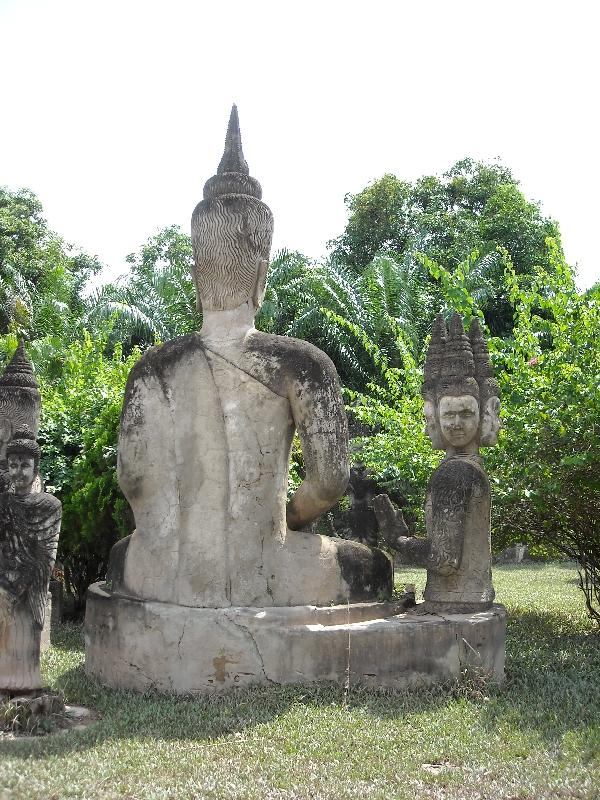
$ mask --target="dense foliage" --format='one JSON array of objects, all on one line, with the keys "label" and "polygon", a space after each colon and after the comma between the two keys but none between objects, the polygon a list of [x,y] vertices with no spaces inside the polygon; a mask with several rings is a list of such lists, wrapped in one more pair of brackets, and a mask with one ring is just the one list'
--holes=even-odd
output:
[{"label": "dense foliage", "polygon": [[34,194],[27,190],[11,192],[0,186],[0,334],[17,333],[27,339],[33,339],[48,335],[69,336],[83,313],[82,290],[88,278],[101,268],[97,260],[74,250],[49,230],[42,216],[42,206]]},{"label": "dense foliage", "polygon": [[[510,339],[491,339],[491,352],[503,393],[503,428],[498,445],[487,452],[486,459],[493,487],[493,542],[496,550],[518,540],[557,552],[577,562],[589,612],[600,623],[600,307],[600,287],[583,294],[577,292],[571,271],[550,239],[548,246],[551,269],[538,268],[533,279],[524,286],[504,253],[505,288],[517,310],[514,333]],[[365,393],[350,393],[352,414],[368,425],[373,434],[363,439],[362,458],[376,478],[404,494],[406,511],[417,530],[423,530],[422,510],[427,479],[439,457],[432,452],[422,429],[422,403],[419,395],[422,369],[406,349],[402,370],[392,369],[380,359],[382,381]],[[431,271],[443,273],[447,304],[469,318],[482,312],[468,288],[472,258],[451,273],[428,260]]]},{"label": "dense foliage", "polygon": [[499,542],[522,540],[552,547],[577,562],[589,612],[600,623],[600,286],[584,294],[577,293],[570,270],[556,257],[557,277],[550,284],[548,272],[540,269],[531,287],[523,292],[514,276],[509,273],[508,284],[518,310],[514,341],[498,351],[499,372],[505,397],[505,431],[499,450],[490,454],[490,464],[495,478],[494,495],[496,506],[494,529]]},{"label": "dense foliage", "polygon": [[111,341],[122,343],[128,352],[134,345],[145,347],[198,329],[201,324],[201,314],[197,311],[194,285],[191,276],[191,268],[193,261],[191,239],[174,225],[161,230],[135,253],[128,255],[129,273],[115,282],[104,285],[88,300],[87,307],[86,323],[93,326],[108,320],[112,320],[112,332]]},{"label": "dense foliage", "polygon": [[[389,173],[370,184],[358,194],[345,197],[349,218],[344,232],[332,242],[334,257],[360,274],[378,253],[391,251],[402,256],[418,250],[446,269],[452,270],[476,249],[484,256],[500,247],[509,253],[517,275],[531,275],[536,266],[550,267],[545,242],[549,236],[559,243],[560,235],[556,222],[542,216],[539,205],[526,199],[509,169],[497,163],[485,163],[466,158],[458,162],[441,177],[425,176],[412,183],[401,180]],[[512,322],[512,307],[502,292],[501,270],[490,273],[496,290],[488,295],[482,309],[493,334],[504,335],[509,332]]]}]

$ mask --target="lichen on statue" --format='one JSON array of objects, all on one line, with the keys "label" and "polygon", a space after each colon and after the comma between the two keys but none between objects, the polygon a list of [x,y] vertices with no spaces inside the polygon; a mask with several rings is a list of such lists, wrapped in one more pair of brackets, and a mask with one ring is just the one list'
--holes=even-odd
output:
[{"label": "lichen on statue", "polygon": [[[127,541],[117,546],[110,561],[111,586],[133,597],[196,607],[259,606],[318,604],[368,599],[391,589],[391,565],[385,554],[353,542],[343,542],[303,531],[342,496],[348,481],[347,426],[337,373],[328,356],[307,342],[258,332],[253,321],[264,295],[273,226],[272,212],[262,201],[260,183],[250,176],[242,151],[236,107],[232,108],[224,154],[216,174],[205,183],[204,196],[192,215],[193,275],[203,320],[202,330],[147,351],[129,375],[121,422],[118,465],[119,482],[134,511],[136,530]],[[295,429],[301,438],[306,478],[286,505],[290,449]]]},{"label": "lichen on statue", "polygon": [[7,471],[10,483],[10,490],[0,493],[0,643],[0,691],[32,691],[41,688],[39,668],[40,640],[46,610],[48,587],[55,558],[61,519],[61,504],[55,497],[37,489],[40,450],[33,434],[28,428],[20,428],[12,437],[6,448]]},{"label": "lichen on statue", "polygon": [[400,537],[397,545],[402,561],[427,567],[425,603],[416,607],[414,613],[467,613],[490,608],[494,597],[491,574],[490,529],[490,487],[479,452],[479,445],[491,446],[497,439],[499,428],[499,388],[493,377],[489,355],[478,321],[474,320],[466,337],[460,316],[453,313],[448,332],[441,314],[435,321],[426,361],[423,391],[428,434],[435,449],[445,449],[446,456],[434,473],[428,486],[425,509],[427,538]]}]

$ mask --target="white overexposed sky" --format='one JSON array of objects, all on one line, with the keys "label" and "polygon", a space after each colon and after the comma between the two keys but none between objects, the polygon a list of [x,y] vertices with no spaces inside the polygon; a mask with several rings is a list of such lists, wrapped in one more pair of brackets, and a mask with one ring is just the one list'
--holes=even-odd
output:
[{"label": "white overexposed sky", "polygon": [[162,227],[175,223],[188,232],[191,213],[219,162],[231,103],[238,103],[245,155],[276,218],[274,249],[286,246],[318,259],[326,254],[326,241],[340,234],[347,218],[343,198],[388,171],[406,179],[442,172],[463,156],[500,160],[512,169],[528,199],[541,200],[543,212],[559,221],[568,260],[577,265],[582,288],[600,279],[600,259],[595,251],[600,180],[598,107],[599,61],[597,4],[589,0],[486,0],[362,0],[279,1],[255,0],[0,0],[0,48],[2,67],[0,102],[0,185],[31,188],[41,199],[49,225],[68,241],[98,256],[105,265],[104,280],[127,271],[124,257]]}]

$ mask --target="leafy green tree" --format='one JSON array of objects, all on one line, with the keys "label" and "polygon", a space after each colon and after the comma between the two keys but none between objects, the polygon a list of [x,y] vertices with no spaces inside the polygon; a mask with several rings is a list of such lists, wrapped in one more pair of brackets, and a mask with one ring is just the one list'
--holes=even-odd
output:
[{"label": "leafy green tree", "polygon": [[[488,164],[468,158],[458,162],[441,177],[425,176],[411,184],[387,173],[357,194],[345,196],[350,218],[342,235],[331,242],[334,256],[360,274],[378,253],[390,251],[402,255],[410,251],[420,251],[446,270],[452,271],[475,249],[483,256],[500,248],[509,253],[517,274],[530,276],[538,265],[548,270],[552,263],[545,243],[548,236],[560,243],[560,233],[556,223],[542,215],[539,205],[525,198],[510,170],[496,163]],[[513,311],[503,291],[502,270],[492,276],[498,291],[488,294],[483,311],[491,330],[499,336],[510,332]]]},{"label": "leafy green tree", "polygon": [[12,331],[30,340],[49,335],[66,336],[83,312],[82,291],[87,280],[100,269],[100,264],[97,260],[74,250],[48,228],[42,216],[42,206],[33,193],[27,190],[11,192],[0,186],[0,334]]},{"label": "leafy green tree", "polygon": [[[515,308],[514,334],[510,339],[490,338],[490,350],[503,394],[502,415],[504,426],[497,446],[484,452],[493,491],[492,540],[496,549],[521,540],[546,552],[558,553],[576,561],[589,613],[600,625],[600,349],[600,289],[579,293],[558,245],[548,241],[551,264],[547,270],[540,267],[528,281],[517,275],[507,255],[503,254],[505,289]],[[423,530],[422,511],[427,481],[440,456],[432,451],[424,435],[420,386],[423,360],[414,358],[406,341],[401,369],[391,367],[380,350],[376,359],[382,378],[365,392],[348,392],[349,411],[371,430],[362,441],[361,457],[374,477],[405,497],[404,506],[410,519]],[[446,310],[456,310],[468,319],[483,313],[469,286],[477,283],[472,274],[475,262],[472,256],[451,273],[432,262],[425,262],[439,278]],[[359,344],[361,333],[350,328]]]},{"label": "leafy green tree", "polygon": [[128,350],[135,346],[148,346],[198,329],[201,325],[201,316],[196,307],[195,289],[191,275],[193,257],[190,237],[174,225],[160,231],[135,253],[128,256],[126,260],[130,265],[130,273],[115,283],[105,285],[96,291],[87,301],[86,324],[94,326],[110,319],[114,320],[112,342],[122,342]]},{"label": "leafy green tree", "polygon": [[264,300],[256,318],[256,327],[264,332],[282,335],[288,335],[296,319],[310,307],[314,300],[312,296],[311,267],[309,260],[299,252],[282,249],[275,254],[270,263]]},{"label": "leafy green tree", "polygon": [[513,271],[507,271],[507,282],[517,310],[513,339],[497,349],[496,358],[503,395],[504,430],[498,447],[490,452],[489,460],[494,482],[494,529],[497,543],[505,544],[519,540],[552,548],[577,562],[589,613],[600,625],[600,348],[600,291],[597,287],[583,294],[577,291],[572,274],[557,248],[551,248],[553,263],[551,271],[539,270],[531,284],[525,287]]},{"label": "leafy green tree", "polygon": [[268,332],[293,336],[307,340],[324,350],[334,361],[343,383],[356,390],[364,389],[369,382],[378,379],[379,371],[373,360],[379,351],[394,365],[401,363],[402,358],[396,335],[396,326],[401,325],[413,351],[421,348],[426,329],[436,307],[435,287],[427,281],[425,267],[409,253],[403,260],[390,254],[379,256],[358,276],[348,267],[332,259],[322,264],[311,264],[302,254],[280,251],[271,265],[264,303],[257,318],[257,327]]},{"label": "leafy green tree", "polygon": [[[42,412],[39,439],[42,451],[41,472],[45,484],[63,503],[63,513],[58,558],[64,565],[68,587],[74,595],[78,607],[82,609],[86,587],[104,575],[110,549],[117,539],[131,532],[133,525],[130,509],[118,486],[116,472],[118,430],[126,380],[130,370],[140,354],[136,348],[128,357],[123,357],[121,345],[116,345],[108,356],[107,344],[111,335],[110,326],[106,325],[92,335],[84,331],[80,339],[62,342],[62,350],[56,346],[55,357],[60,353],[60,371],[54,363],[49,371],[44,350],[28,349],[36,370],[42,398]],[[15,335],[0,337],[0,350],[8,360],[17,346]]]}]

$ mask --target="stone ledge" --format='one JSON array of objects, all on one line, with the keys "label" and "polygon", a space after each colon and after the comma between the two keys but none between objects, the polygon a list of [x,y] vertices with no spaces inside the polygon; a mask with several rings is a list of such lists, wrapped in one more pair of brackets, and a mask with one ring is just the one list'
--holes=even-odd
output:
[{"label": "stone ledge", "polygon": [[404,689],[425,686],[460,678],[467,668],[487,674],[492,681],[502,682],[504,672],[506,613],[502,605],[478,614],[416,617],[402,611],[402,603],[365,603],[326,607],[304,606],[265,608],[194,608],[140,600],[109,592],[105,584],[94,584],[88,591],[85,632],[87,673],[110,687],[197,695],[257,683],[307,683],[315,681],[347,681],[377,687]]}]

